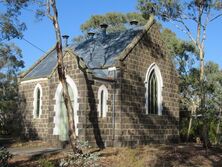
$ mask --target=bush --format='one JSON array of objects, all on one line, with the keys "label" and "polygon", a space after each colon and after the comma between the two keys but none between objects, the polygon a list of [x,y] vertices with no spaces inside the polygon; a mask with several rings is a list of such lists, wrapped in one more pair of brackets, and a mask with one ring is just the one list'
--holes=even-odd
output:
[{"label": "bush", "polygon": [[8,167],[8,161],[11,157],[12,159],[12,156],[9,152],[5,147],[1,147],[0,150],[0,167]]},{"label": "bush", "polygon": [[40,160],[40,166],[43,167],[54,167],[54,164],[51,162],[45,159],[41,159],[43,160]]}]

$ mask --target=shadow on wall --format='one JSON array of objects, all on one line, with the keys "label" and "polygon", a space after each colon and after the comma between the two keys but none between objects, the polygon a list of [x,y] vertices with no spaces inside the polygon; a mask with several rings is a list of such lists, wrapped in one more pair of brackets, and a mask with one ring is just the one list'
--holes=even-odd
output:
[{"label": "shadow on wall", "polygon": [[[140,77],[140,71],[133,71],[122,75],[127,75],[130,79],[123,79],[122,84],[123,89],[122,92],[122,114],[123,130],[122,141],[123,145],[127,145],[134,146],[138,144],[159,143],[174,142],[178,142],[179,136],[179,119],[173,115],[173,111],[167,107],[167,104],[163,103],[163,116],[153,115],[147,115],[145,110],[145,106],[146,102],[145,95],[146,89],[144,83],[144,79]],[[167,53],[163,50],[160,44],[152,42],[150,36],[146,34],[143,38],[145,38],[140,46],[138,44],[139,49],[143,49],[143,47],[150,48],[151,54],[155,59],[165,59],[164,55]],[[173,76],[169,80],[177,82]],[[173,65],[171,69],[173,72]]]},{"label": "shadow on wall", "polygon": [[24,95],[22,93],[19,98],[18,105],[8,112],[11,114],[7,117],[7,122],[5,122],[5,131],[7,131],[7,135],[4,135],[2,136],[3,138],[0,137],[0,145],[9,147],[12,144],[19,141],[20,142],[25,142],[31,139],[34,140],[38,140],[39,138],[36,129],[35,129],[30,121],[26,119],[26,100]]},{"label": "shadow on wall", "polygon": [[[92,85],[92,81],[89,80],[87,75],[86,73],[86,69],[83,68],[80,64],[80,58],[78,57],[77,56],[78,68],[83,71],[84,77],[87,85],[87,98],[89,106],[89,113],[88,117],[93,129],[93,132],[97,146],[101,149],[104,149],[105,147],[104,142],[101,135],[101,131],[99,126],[98,117],[97,109],[96,104],[97,104],[95,99],[96,99],[94,94],[93,91]],[[88,128],[87,126],[86,128]]]},{"label": "shadow on wall", "polygon": [[20,94],[20,98],[19,96],[20,101],[19,102],[20,106],[18,110],[19,111],[18,114],[20,131],[20,135],[21,139],[26,141],[27,140],[38,140],[39,138],[37,131],[37,129],[35,128],[30,120],[32,119],[32,113],[27,113],[28,111],[26,110],[27,106],[26,99],[24,95],[25,94]]},{"label": "shadow on wall", "polygon": [[[122,116],[123,127],[123,131],[122,142],[124,146],[128,145],[129,146],[134,146],[140,144],[159,143],[174,142],[178,142],[178,130],[179,120],[172,113],[169,108],[168,109],[164,103],[163,106],[163,116],[155,115],[147,115],[145,112],[145,92],[146,90],[143,82],[136,82],[136,88],[135,85],[135,81],[131,82],[125,79],[123,82],[125,88],[128,89],[123,90],[123,94],[122,103],[123,107]],[[139,74],[135,73],[132,74],[132,78],[137,77],[138,81],[143,80],[140,78],[138,78]],[[143,95],[143,97],[140,96]]]}]

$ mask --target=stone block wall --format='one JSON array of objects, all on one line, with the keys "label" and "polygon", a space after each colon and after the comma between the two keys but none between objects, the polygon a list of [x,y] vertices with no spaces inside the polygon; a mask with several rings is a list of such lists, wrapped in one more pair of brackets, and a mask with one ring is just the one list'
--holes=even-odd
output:
[{"label": "stone block wall", "polygon": [[[172,64],[170,56],[168,54],[163,42],[160,37],[160,33],[155,24],[149,32],[145,34],[139,42],[129,54],[125,60],[121,62],[122,78],[121,85],[122,91],[121,103],[122,108],[121,113],[121,125],[122,133],[119,138],[123,145],[145,144],[148,143],[161,143],[170,141],[174,140],[178,138],[179,109],[178,94],[178,84],[177,75],[174,67]],[[144,81],[145,81],[146,74],[149,67],[152,63],[156,63],[160,69],[163,81],[163,90],[162,94],[163,98],[163,114],[159,116],[160,115],[154,115],[146,114],[146,110],[145,106],[146,102],[145,96],[146,90]]]},{"label": "stone block wall", "polygon": [[[149,32],[145,34],[123,61],[116,63],[119,73],[117,82],[114,87],[113,83],[103,80],[95,79],[93,80],[91,74],[83,72],[80,68],[78,60],[72,52],[67,50],[65,53],[64,61],[66,73],[75,83],[78,91],[78,97],[79,109],[77,112],[79,122],[77,126],[79,134],[78,136],[81,141],[87,141],[94,146],[120,146],[140,144],[145,144],[155,142],[161,143],[171,141],[178,137],[179,106],[178,99],[178,84],[176,72],[162,40],[161,40],[158,28],[154,25]],[[52,134],[55,126],[54,120],[55,114],[55,103],[56,105],[55,95],[59,82],[57,71],[55,69],[47,80],[25,83],[20,84],[19,89],[23,101],[22,110],[24,116],[25,132],[30,138],[39,138],[54,144],[58,144],[59,140],[58,136]],[[156,63],[160,69],[163,80],[163,113],[161,116],[157,115],[152,115],[146,114],[145,103],[146,105],[145,93],[146,89],[144,83],[147,70],[152,63]],[[33,95],[35,84],[41,84],[43,91],[42,102],[42,114],[40,119],[33,119]],[[98,117],[98,90],[101,85],[105,85],[108,90],[108,99],[107,103],[108,107],[107,117],[103,118]],[[113,119],[113,104],[115,107],[115,122]],[[113,93],[115,89],[115,104],[113,101]]]},{"label": "stone block wall", "polygon": [[[50,98],[48,93],[50,89],[49,86],[49,80],[45,79],[47,80],[42,80],[31,82],[21,83],[19,86],[20,102],[21,100],[20,110],[22,117],[23,118],[21,123],[23,127],[22,131],[23,131],[24,136],[30,139],[40,139],[47,140],[48,134],[48,124],[49,112]],[[41,107],[42,113],[39,118],[34,118],[33,112],[34,108],[33,102],[34,100],[34,90],[37,84],[40,84],[42,88],[42,98],[41,96],[42,103]]]}]

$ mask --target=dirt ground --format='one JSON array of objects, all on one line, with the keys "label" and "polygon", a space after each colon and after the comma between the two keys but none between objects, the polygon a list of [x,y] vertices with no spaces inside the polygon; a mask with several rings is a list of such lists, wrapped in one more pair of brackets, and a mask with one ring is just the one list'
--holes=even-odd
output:
[{"label": "dirt ground", "polygon": [[[135,148],[107,148],[101,151],[95,150],[93,151],[98,151],[99,158],[95,164],[102,167],[222,167],[222,147],[213,147],[206,152],[201,145],[191,144],[180,144],[178,145],[153,145],[139,146]],[[61,159],[67,156],[67,150],[56,153],[34,157],[14,156],[10,161],[10,167],[41,167],[40,161],[46,160],[52,163],[56,167],[59,163]]]}]

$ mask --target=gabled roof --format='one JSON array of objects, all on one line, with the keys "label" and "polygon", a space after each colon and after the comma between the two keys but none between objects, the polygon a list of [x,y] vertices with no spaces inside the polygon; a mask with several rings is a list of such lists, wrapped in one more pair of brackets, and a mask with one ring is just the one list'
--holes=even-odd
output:
[{"label": "gabled roof", "polygon": [[[144,32],[148,30],[147,24],[145,27],[136,27],[129,29],[125,31],[106,34],[107,35],[98,34],[93,38],[84,41],[77,45],[73,45],[68,48],[73,50],[74,54],[82,58],[88,68],[93,72],[95,76],[102,78],[107,78],[108,74],[108,70],[103,68],[111,67],[110,66],[114,65],[117,59],[122,59],[124,53],[131,49],[133,45],[130,43],[135,43],[139,41]],[[44,58],[25,74],[23,80],[42,78],[50,76],[57,63],[57,55],[54,47],[50,52],[45,55]]]},{"label": "gabled roof", "polygon": [[56,52],[55,47],[53,48],[36,63],[34,67],[29,70],[25,75],[23,79],[24,80],[40,78],[45,78],[49,76],[55,67],[57,63],[57,56]]}]

